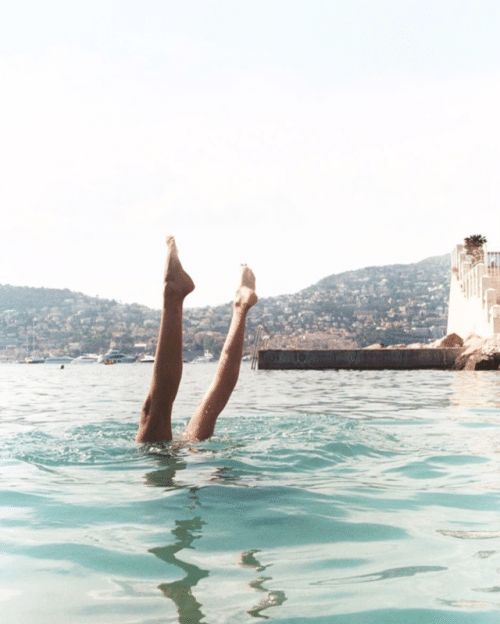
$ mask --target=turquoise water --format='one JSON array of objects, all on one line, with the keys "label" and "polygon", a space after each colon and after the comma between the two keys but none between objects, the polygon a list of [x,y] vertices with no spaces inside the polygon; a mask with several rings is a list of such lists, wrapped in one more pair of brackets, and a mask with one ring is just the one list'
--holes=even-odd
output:
[{"label": "turquoise water", "polygon": [[[92,366],[4,365],[0,367],[0,424],[3,442],[1,452],[0,615],[3,623],[71,624],[236,623],[267,619],[274,622],[335,624],[496,623],[500,617],[500,372],[386,371],[252,371],[245,365],[236,390],[218,424],[215,438],[197,445],[146,448],[133,442],[139,410],[152,371],[149,365]],[[176,430],[180,431],[215,370],[209,365],[186,366],[174,416]]]}]

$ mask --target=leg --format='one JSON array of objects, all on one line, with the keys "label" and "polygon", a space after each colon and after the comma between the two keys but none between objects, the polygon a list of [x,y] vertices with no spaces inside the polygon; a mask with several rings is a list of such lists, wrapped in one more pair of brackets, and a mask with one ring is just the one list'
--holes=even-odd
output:
[{"label": "leg", "polygon": [[240,285],[237,291],[233,307],[233,316],[214,379],[205,395],[193,414],[187,426],[183,437],[187,440],[203,440],[211,436],[218,416],[224,408],[237,382],[243,350],[245,323],[248,311],[257,301],[257,296],[255,292],[255,278],[253,272],[247,266],[243,264]]},{"label": "leg", "polygon": [[170,235],[167,239],[167,255],[164,278],[164,295],[163,308],[151,384],[145,401],[143,405],[136,441],[141,442],[168,441],[172,439],[171,422],[171,414],[173,403],[175,399],[182,375],[182,309],[184,297],[194,289],[194,285],[190,277],[184,271],[180,262],[174,238]]}]

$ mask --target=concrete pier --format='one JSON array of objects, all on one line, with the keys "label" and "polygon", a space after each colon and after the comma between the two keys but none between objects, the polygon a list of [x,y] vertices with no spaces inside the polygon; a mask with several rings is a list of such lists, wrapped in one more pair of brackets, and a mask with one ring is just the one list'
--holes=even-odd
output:
[{"label": "concrete pier", "polygon": [[464,348],[424,348],[420,349],[364,349],[342,350],[259,350],[258,355],[258,369],[272,369],[276,370],[299,369],[335,369],[370,370],[395,369],[399,370],[418,369],[452,369],[456,359],[463,352]]}]

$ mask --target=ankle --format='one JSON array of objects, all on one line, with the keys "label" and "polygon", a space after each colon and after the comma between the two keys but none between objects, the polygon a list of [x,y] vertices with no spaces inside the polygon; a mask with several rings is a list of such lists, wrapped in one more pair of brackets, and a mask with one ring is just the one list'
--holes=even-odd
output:
[{"label": "ankle", "polygon": [[251,307],[252,307],[247,301],[237,298],[233,303],[233,313],[246,316]]},{"label": "ankle", "polygon": [[163,292],[164,300],[174,297],[180,300],[182,300],[186,297],[188,293],[184,287],[175,280],[170,280],[168,279],[164,281],[164,287]]}]

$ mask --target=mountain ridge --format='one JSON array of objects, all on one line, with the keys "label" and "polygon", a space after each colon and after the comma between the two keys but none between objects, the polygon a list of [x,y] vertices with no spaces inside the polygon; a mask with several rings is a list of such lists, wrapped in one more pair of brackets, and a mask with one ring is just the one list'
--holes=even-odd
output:
[{"label": "mountain ridge", "polygon": [[[247,325],[246,350],[250,349],[254,342],[258,326],[263,325],[269,337],[266,345],[278,348],[347,348],[379,342],[390,344],[430,340],[445,335],[450,271],[450,254],[426,258],[416,263],[373,266],[330,275],[296,293],[264,298],[250,312]],[[129,351],[140,343],[144,351],[154,351],[161,312],[137,303],[129,304],[87,295],[67,289],[42,288],[22,286],[0,285],[0,355],[8,358],[18,357],[36,342],[38,348],[47,353],[78,355],[82,352],[102,352],[113,345]],[[194,353],[208,347],[216,354],[221,350],[231,315],[231,303],[186,309],[184,315],[184,339],[187,351]]]}]

